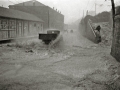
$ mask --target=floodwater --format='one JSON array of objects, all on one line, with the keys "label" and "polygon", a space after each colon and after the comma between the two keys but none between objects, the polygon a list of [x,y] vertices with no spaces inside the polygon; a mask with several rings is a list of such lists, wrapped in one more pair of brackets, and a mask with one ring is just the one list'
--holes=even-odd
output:
[{"label": "floodwater", "polygon": [[[38,39],[30,41],[31,42],[25,43],[18,43],[7,45],[1,45],[0,50],[1,51],[0,56],[0,86],[0,90],[85,90],[86,88],[92,90],[93,88],[96,90],[99,85],[99,90],[105,90],[105,85],[100,83],[100,86],[99,83],[97,85],[90,81],[98,82],[99,81],[104,82],[108,81],[112,79],[111,74],[108,69],[109,65],[107,59],[111,60],[115,60],[109,55],[110,49],[111,48],[105,48],[98,45],[81,36],[78,30],[73,30],[73,32],[65,32],[63,35],[63,40],[59,42],[59,43],[56,47],[49,49],[39,40]],[[94,76],[95,73],[95,78]],[[97,81],[96,80],[97,77]]]}]

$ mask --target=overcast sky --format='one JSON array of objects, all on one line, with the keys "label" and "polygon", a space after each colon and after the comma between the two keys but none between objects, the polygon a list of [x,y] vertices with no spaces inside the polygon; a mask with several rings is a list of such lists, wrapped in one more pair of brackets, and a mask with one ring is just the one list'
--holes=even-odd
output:
[{"label": "overcast sky", "polygon": [[[107,1],[103,0],[36,0],[48,6],[53,7],[54,7],[60,11],[61,11],[61,12],[65,17],[65,23],[70,23],[75,21],[83,16],[83,9],[85,13],[87,11],[85,10],[91,11],[95,11],[95,2],[96,4],[96,13],[98,13],[104,11],[109,11],[111,9],[111,5],[110,7],[111,3],[110,0],[105,0]],[[11,5],[27,1],[31,1],[29,0],[0,0],[0,4],[1,6],[3,5],[4,7],[8,7],[8,5]],[[120,4],[120,1],[119,0],[115,0],[115,2],[119,2]]]}]

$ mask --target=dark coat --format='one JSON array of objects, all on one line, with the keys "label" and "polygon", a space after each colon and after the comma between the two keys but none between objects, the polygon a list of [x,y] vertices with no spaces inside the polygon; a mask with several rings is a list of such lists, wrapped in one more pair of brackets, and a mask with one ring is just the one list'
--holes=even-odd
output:
[{"label": "dark coat", "polygon": [[100,32],[101,27],[99,26],[97,26],[96,29],[97,30]]}]

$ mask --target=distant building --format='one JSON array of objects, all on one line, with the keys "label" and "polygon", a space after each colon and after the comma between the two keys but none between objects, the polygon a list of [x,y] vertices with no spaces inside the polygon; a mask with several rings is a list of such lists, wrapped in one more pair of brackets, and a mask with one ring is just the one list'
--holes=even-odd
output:
[{"label": "distant building", "polygon": [[90,11],[89,10],[88,15],[95,16],[95,11]]},{"label": "distant building", "polygon": [[44,27],[45,31],[47,29],[53,29],[51,28],[63,30],[64,28],[64,15],[63,15],[59,12],[53,8],[51,8],[35,0],[31,0],[33,1],[29,1],[13,5],[10,5],[9,8],[18,10],[32,14],[40,18],[44,21]]},{"label": "distant building", "polygon": [[1,7],[0,8],[0,13],[1,11],[0,16],[0,41],[2,40],[6,40],[11,39],[24,37],[33,36],[37,36],[39,32],[42,32],[43,30],[43,20],[42,20],[39,18],[31,14],[23,12],[17,10],[9,9]]}]

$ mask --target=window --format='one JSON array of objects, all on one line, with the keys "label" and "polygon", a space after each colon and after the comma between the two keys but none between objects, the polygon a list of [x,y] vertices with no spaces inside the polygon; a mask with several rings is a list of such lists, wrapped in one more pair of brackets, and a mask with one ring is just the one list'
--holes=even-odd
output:
[{"label": "window", "polygon": [[15,29],[16,28],[15,21],[15,20],[2,19],[0,21],[0,29],[5,30],[11,29]]},{"label": "window", "polygon": [[16,28],[15,23],[15,21],[14,20],[10,20],[9,23],[9,29],[15,29]]},{"label": "window", "polygon": [[8,29],[8,20],[6,19],[2,19],[1,22],[1,29]]}]

